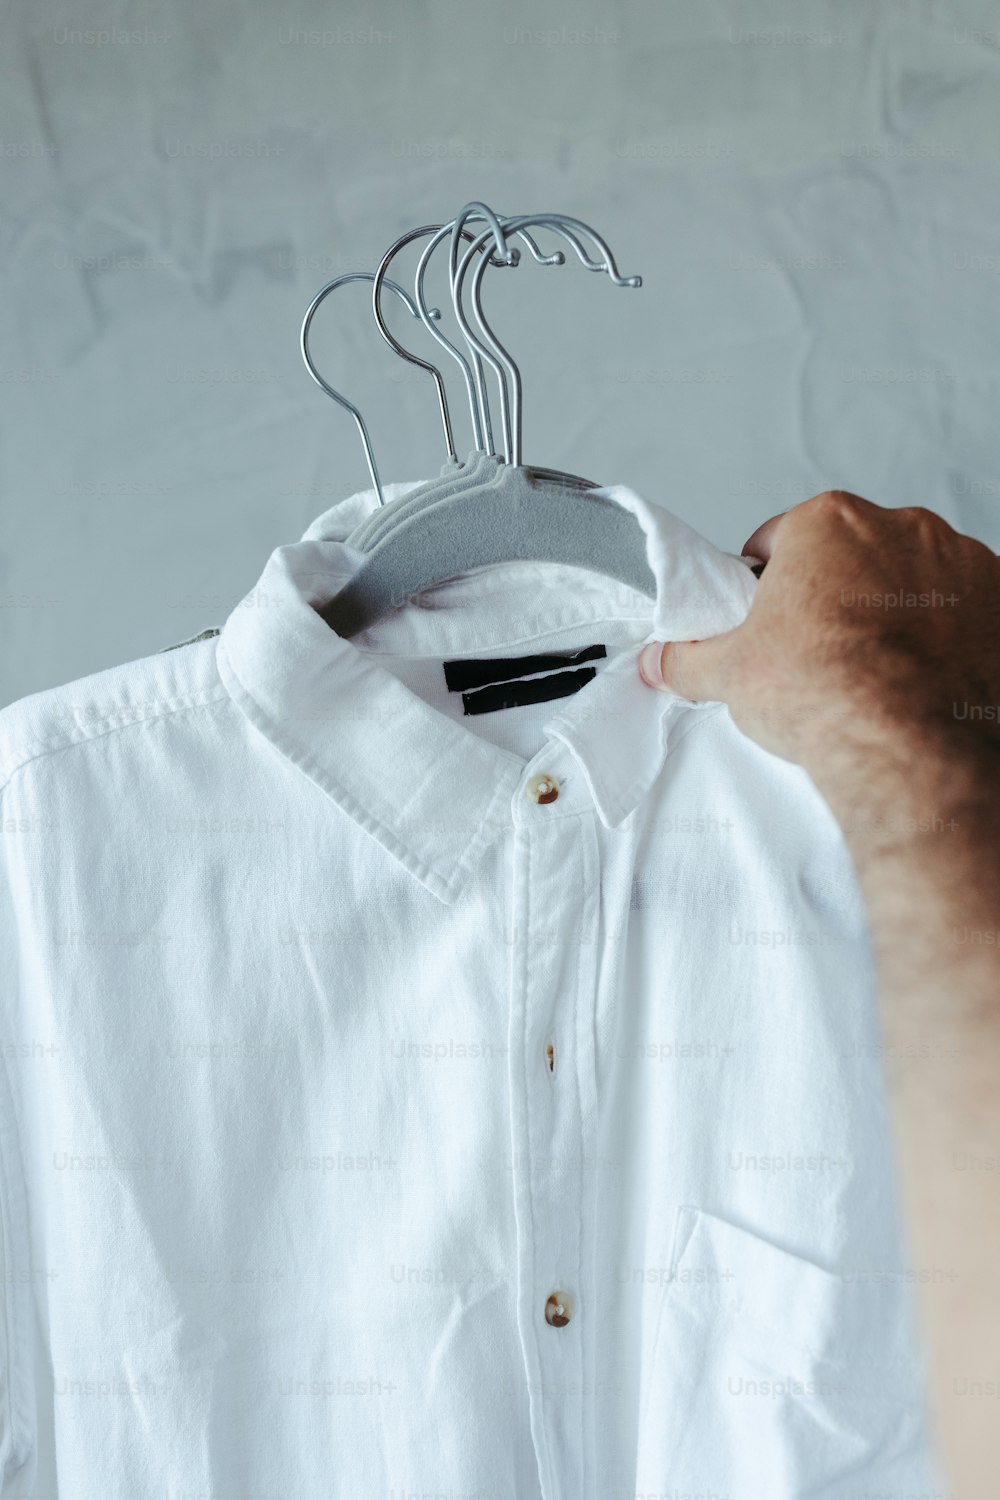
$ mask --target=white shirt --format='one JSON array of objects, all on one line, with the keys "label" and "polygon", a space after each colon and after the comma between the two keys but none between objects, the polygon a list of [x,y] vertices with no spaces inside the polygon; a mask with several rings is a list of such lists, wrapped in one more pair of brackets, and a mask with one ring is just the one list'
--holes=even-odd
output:
[{"label": "white shirt", "polygon": [[[0,959],[5,1041],[0,1103],[5,1309],[0,1444],[9,1495],[65,1500],[414,1500],[811,1499],[931,1492],[937,1481],[927,1444],[910,1283],[920,1278],[900,1239],[866,925],[841,833],[805,774],[742,737],[724,709],[648,690],[635,669],[642,643],[717,634],[745,616],[756,581],[747,567],[628,489],[610,489],[646,529],[657,602],[598,575],[546,564],[504,564],[449,583],[349,642],[335,635],[310,605],[333,595],[359,563],[342,539],[375,502],[370,492],[337,505],[270,558],[259,581],[215,635],[30,696],[0,712]],[[469,717],[444,681],[443,660],[577,649],[604,644],[595,678],[571,698]],[[555,800],[533,800],[539,775],[556,783]]]}]

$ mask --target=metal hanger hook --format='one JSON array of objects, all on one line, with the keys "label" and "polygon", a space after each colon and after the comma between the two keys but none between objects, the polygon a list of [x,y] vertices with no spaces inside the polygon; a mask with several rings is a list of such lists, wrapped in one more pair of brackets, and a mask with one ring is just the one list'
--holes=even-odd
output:
[{"label": "metal hanger hook", "polygon": [[[443,378],[439,369],[406,349],[396,340],[387,327],[381,307],[381,289],[389,266],[396,255],[412,241],[450,228],[450,225],[426,225],[410,231],[397,239],[384,254],[374,275],[373,281],[372,304],[375,320],[382,338],[400,358],[428,372],[434,380],[448,459],[456,460],[453,431]],[[438,337],[430,319],[441,316],[439,310],[430,310],[425,307],[415,309],[416,316],[422,319],[430,332]],[[471,232],[465,230],[463,238],[471,242],[473,238]],[[502,266],[506,264],[506,260],[494,259],[492,263]],[[445,340],[445,347],[452,348]]]},{"label": "metal hanger hook", "polygon": [[[623,278],[618,271],[612,253],[603,238],[581,221],[556,213],[520,216],[521,223],[525,220],[559,233],[570,245],[585,268],[595,272],[606,272],[617,285],[640,286],[642,277]],[[485,428],[489,448],[493,451],[493,437],[483,364],[484,355],[479,345],[468,338],[467,325],[462,329],[475,367],[476,380],[474,393],[468,375],[466,379],[471,405],[474,399],[473,420],[477,435]],[[511,431],[519,424],[511,419],[511,400],[505,377],[495,361],[487,358],[497,377],[500,393],[505,458],[510,462],[514,439]],[[547,263],[564,263],[565,257],[559,252],[544,258],[523,227],[514,231],[529,244],[535,259]],[[519,371],[508,355],[508,367],[514,387],[514,405],[520,418],[521,385]],[[592,260],[574,231],[591,236],[605,257],[601,260]],[[483,277],[475,276],[473,287],[473,303],[475,307]],[[485,334],[489,332],[479,303],[477,318]],[[454,302],[457,267],[452,263],[452,293]],[[442,333],[431,330],[435,337],[449,347]],[[456,254],[457,240],[452,238],[452,255]],[[500,222],[506,232],[509,221],[501,218]],[[418,306],[422,300],[417,292]],[[455,312],[462,327],[461,316]]]},{"label": "metal hanger hook", "polygon": [[519,258],[519,251],[508,246],[503,225],[496,213],[486,204],[477,200],[466,204],[451,224],[452,234],[450,259],[449,264],[451,277],[454,277],[459,243],[467,222],[471,219],[482,220],[487,223],[493,235],[495,244],[495,255],[505,263],[512,266],[517,265]]},{"label": "metal hanger hook", "polygon": [[[316,294],[303,319],[300,335],[300,349],[307,371],[319,387],[332,399],[352,415],[361,438],[369,471],[380,507],[385,503],[381,481],[366,423],[358,407],[331,386],[319,372],[312,358],[309,346],[309,333],[315,313],[326,298],[342,286],[359,281],[374,282],[374,273],[352,272],[333,279]],[[387,285],[402,301],[413,317],[419,320],[420,315],[413,301],[401,286],[388,280]],[[440,310],[435,308],[427,311],[428,319],[440,318]]]},{"label": "metal hanger hook", "polygon": [[[519,369],[508,352],[499,342],[486,320],[481,301],[481,284],[486,265],[477,266],[472,282],[472,298],[477,320],[485,343],[478,341],[465,315],[462,303],[462,285],[475,254],[475,244],[465,255],[458,269],[453,297],[455,313],[470,348],[477,350],[493,369],[499,382],[505,427],[505,443],[507,462],[520,467],[522,448],[522,387]],[[579,247],[573,231],[588,235],[606,256],[603,265],[592,265],[581,255],[582,262],[590,269],[604,270],[616,286],[639,287],[643,283],[639,276],[624,277],[619,273],[612,254],[603,239],[589,226],[568,216],[548,213],[520,216],[505,221],[505,231],[512,234],[528,226],[541,225],[563,233],[579,254]],[[512,401],[508,400],[505,370],[511,381]]]},{"label": "metal hanger hook", "polygon": [[571,216],[558,215],[530,216],[531,222],[538,223],[551,218],[570,241],[580,255],[580,248],[570,230],[587,235],[599,248],[604,257],[603,263],[588,262],[581,254],[581,258],[588,270],[605,271],[615,286],[637,288],[642,286],[642,277],[638,275],[625,277],[619,272],[613,255],[605,240],[591,227]]},{"label": "metal hanger hook", "polygon": [[[428,326],[428,331],[460,366],[467,389],[475,448],[481,451],[493,451],[493,436],[481,359],[478,349],[466,339],[473,362],[475,374],[462,352],[439,329]],[[463,227],[456,236],[457,219],[440,227],[421,255],[415,278],[415,300],[422,314],[427,310],[424,283],[428,263],[438,245],[452,232],[452,247],[457,246],[458,236],[472,242],[473,236]],[[517,233],[538,263],[546,265],[562,265],[566,258],[560,250],[545,256],[532,237],[522,230]],[[501,260],[492,252],[489,258],[491,265],[517,265],[520,254],[515,247],[509,251],[509,259]],[[491,235],[497,237],[492,222],[489,229],[476,238],[480,253]],[[463,212],[469,216],[484,205],[467,205]],[[449,273],[450,283],[454,289],[455,266],[451,264]],[[490,211],[492,220],[498,222],[497,217]]]}]

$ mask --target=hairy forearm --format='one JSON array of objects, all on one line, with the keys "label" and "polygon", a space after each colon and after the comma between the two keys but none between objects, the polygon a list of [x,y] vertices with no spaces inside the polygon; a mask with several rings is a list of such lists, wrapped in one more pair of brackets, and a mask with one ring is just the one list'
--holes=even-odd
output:
[{"label": "hairy forearm", "polygon": [[997,1409],[986,1393],[1000,1391],[1000,1093],[1000,743],[965,731],[911,730],[878,738],[862,759],[846,747],[838,759],[827,752],[811,772],[843,827],[866,903],[877,968],[885,1055],[912,1260],[924,1273],[920,1281],[935,1415],[957,1497],[979,1497],[996,1458]]}]

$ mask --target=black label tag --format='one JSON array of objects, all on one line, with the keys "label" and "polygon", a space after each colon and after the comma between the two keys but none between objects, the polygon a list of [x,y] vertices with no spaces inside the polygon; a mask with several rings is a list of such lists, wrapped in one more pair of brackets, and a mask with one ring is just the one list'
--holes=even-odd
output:
[{"label": "black label tag", "polygon": [[463,693],[464,715],[487,713],[514,707],[540,703],[571,695],[576,692],[597,675],[594,667],[583,667],[579,669],[554,673],[531,679],[490,684],[479,689]]},{"label": "black label tag", "polygon": [[[486,660],[460,659],[445,661],[443,667],[449,691],[464,691],[481,687],[488,684],[506,682],[544,672],[550,672],[607,656],[606,646],[601,644],[587,647],[575,652],[563,651],[512,658],[495,658]],[[527,701],[546,701],[542,698]]]}]

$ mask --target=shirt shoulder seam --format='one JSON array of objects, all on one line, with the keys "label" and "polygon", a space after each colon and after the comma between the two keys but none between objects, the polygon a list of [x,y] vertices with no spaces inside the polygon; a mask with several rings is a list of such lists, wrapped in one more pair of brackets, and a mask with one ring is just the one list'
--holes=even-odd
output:
[{"label": "shirt shoulder seam", "polygon": [[204,640],[218,636],[221,632],[221,627],[209,627],[191,637],[179,642],[160,648],[156,654],[162,654],[192,644],[198,643]]},{"label": "shirt shoulder seam", "polygon": [[212,688],[202,690],[182,699],[165,699],[151,711],[133,712],[119,722],[110,722],[117,716],[107,715],[93,723],[75,730],[66,731],[37,742],[35,748],[12,752],[13,763],[8,766],[0,781],[0,794],[4,791],[17,773],[35,761],[64,750],[85,746],[118,731],[194,709],[210,707],[219,702],[231,701],[231,696],[223,683]]}]

